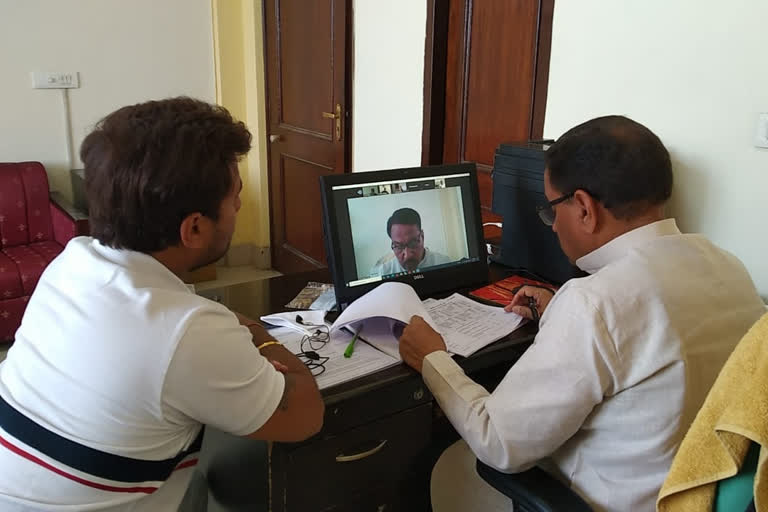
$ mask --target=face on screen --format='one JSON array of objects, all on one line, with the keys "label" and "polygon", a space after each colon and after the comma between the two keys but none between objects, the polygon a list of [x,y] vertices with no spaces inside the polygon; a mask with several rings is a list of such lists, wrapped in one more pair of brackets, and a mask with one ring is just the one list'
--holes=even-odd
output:
[{"label": "face on screen", "polygon": [[416,224],[392,224],[390,233],[390,237],[392,242],[391,246],[394,254],[403,268],[409,271],[416,270],[424,257],[424,241],[423,232]]}]

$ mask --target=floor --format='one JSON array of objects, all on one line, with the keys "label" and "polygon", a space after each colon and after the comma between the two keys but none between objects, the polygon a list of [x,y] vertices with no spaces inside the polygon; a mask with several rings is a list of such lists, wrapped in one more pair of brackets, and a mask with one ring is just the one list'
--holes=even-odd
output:
[{"label": "floor", "polygon": [[[240,266],[238,267],[217,267],[217,278],[214,280],[200,282],[193,285],[196,292],[252,281],[264,279],[281,275],[279,271],[259,269],[251,266]],[[5,359],[7,352],[11,345],[9,344],[0,346],[0,362]]]}]

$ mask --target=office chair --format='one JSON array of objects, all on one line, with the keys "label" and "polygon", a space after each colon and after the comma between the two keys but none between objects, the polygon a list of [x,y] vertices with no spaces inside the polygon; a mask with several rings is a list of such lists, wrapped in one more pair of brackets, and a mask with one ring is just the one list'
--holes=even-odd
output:
[{"label": "office chair", "polygon": [[503,473],[477,460],[477,471],[481,478],[498,491],[510,498],[515,507],[515,512],[593,512],[592,508],[577,494],[564,484],[541,469],[536,467],[520,473],[512,474]]}]

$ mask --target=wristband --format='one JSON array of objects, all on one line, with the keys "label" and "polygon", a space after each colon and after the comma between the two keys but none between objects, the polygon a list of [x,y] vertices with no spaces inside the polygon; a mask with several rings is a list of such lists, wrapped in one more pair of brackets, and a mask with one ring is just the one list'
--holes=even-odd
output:
[{"label": "wristband", "polygon": [[271,340],[266,342],[265,342],[257,346],[257,349],[260,350],[268,346],[273,345],[281,345],[281,343],[277,341],[273,340]]}]

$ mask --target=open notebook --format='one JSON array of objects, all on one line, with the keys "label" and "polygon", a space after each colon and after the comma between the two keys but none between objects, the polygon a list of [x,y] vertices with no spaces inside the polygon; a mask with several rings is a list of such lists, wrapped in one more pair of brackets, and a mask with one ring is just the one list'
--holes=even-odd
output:
[{"label": "open notebook", "polygon": [[[449,352],[466,357],[512,332],[523,324],[524,319],[513,313],[505,313],[502,308],[484,305],[457,294],[441,300],[429,299],[422,301],[408,284],[396,282],[382,284],[348,306],[330,328],[330,341],[315,352],[326,359],[324,372],[316,377],[319,388],[323,389],[364,376],[401,363],[397,332],[407,325],[413,315],[419,315],[444,337]],[[293,311],[261,317],[263,321],[280,327],[270,329],[270,334],[294,354],[302,353],[301,340],[324,322],[322,311]],[[342,354],[358,329],[360,334],[351,357],[345,358]],[[297,323],[297,314],[303,323]]]},{"label": "open notebook", "polygon": [[344,332],[358,332],[361,339],[385,353],[400,360],[397,334],[410,320],[413,315],[419,315],[443,337],[449,352],[466,357],[509,334],[522,325],[525,319],[517,314],[504,312],[503,308],[485,305],[456,293],[444,299],[427,299],[422,302],[411,286],[397,281],[381,284],[349,305],[331,326],[331,333]]}]

